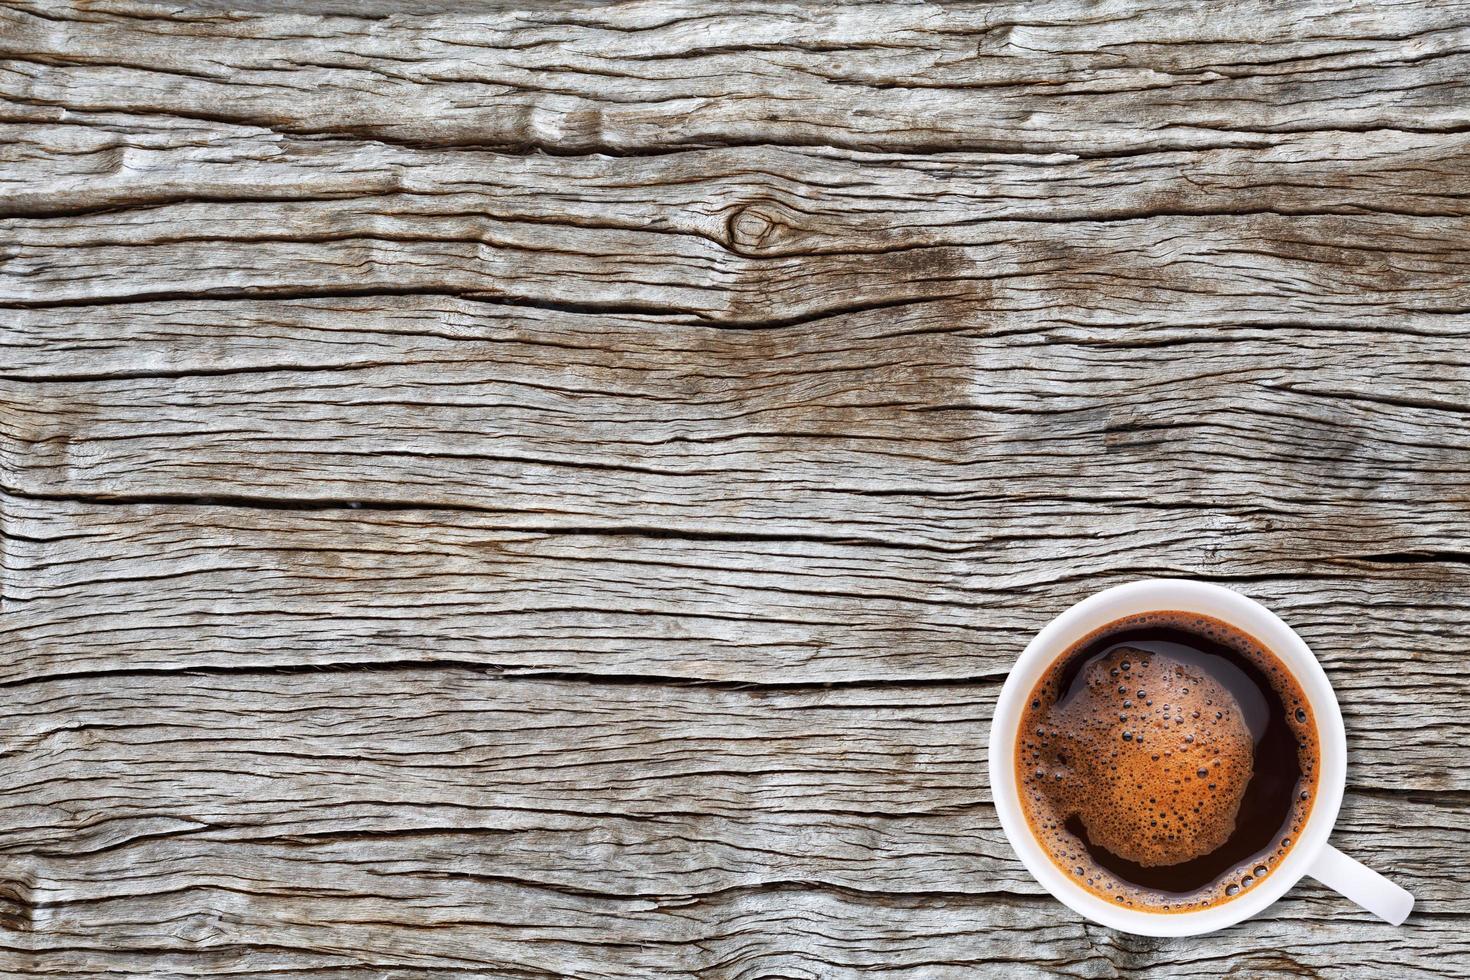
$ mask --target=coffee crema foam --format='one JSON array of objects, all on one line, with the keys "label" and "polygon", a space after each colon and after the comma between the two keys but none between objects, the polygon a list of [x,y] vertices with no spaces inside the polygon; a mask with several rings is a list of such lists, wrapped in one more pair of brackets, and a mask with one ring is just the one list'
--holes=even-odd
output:
[{"label": "coffee crema foam", "polygon": [[1314,718],[1299,685],[1277,658],[1257,640],[1215,619],[1183,612],[1158,612],[1120,619],[1081,639],[1055,661],[1031,693],[1017,740],[1017,777],[1027,823],[1054,863],[1083,888],[1111,902],[1148,911],[1185,912],[1221,904],[1254,885],[1281,861],[1307,817],[1316,788],[1318,750]]}]

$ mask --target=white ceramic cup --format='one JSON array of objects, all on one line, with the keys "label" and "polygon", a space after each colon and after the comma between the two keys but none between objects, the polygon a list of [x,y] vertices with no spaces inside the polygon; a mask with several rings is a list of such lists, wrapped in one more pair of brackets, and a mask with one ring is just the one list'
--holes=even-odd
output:
[{"label": "white ceramic cup", "polygon": [[[1346,786],[1346,738],[1340,710],[1330,683],[1310,649],[1290,627],[1259,603],[1222,586],[1185,580],[1163,579],[1134,582],[1101,591],[1066,610],[1040,631],[1021,654],[1000,692],[990,737],[989,768],[993,796],[1003,830],[1026,868],[1053,896],[1083,916],[1120,931],[1155,936],[1187,936],[1213,931],[1249,918],[1275,902],[1304,875],[1311,876],[1386,921],[1399,926],[1409,914],[1415,899],[1406,891],[1328,844]],[[1077,640],[1119,618],[1156,611],[1196,612],[1223,621],[1260,641],[1280,659],[1298,681],[1311,706],[1317,724],[1321,756],[1316,798],[1296,842],[1273,872],[1233,898],[1204,910],[1180,913],[1151,912],[1117,906],[1094,895],[1076,883],[1051,860],[1029,828],[1021,808],[1016,778],[1015,749],[1024,704],[1044,672]]]}]

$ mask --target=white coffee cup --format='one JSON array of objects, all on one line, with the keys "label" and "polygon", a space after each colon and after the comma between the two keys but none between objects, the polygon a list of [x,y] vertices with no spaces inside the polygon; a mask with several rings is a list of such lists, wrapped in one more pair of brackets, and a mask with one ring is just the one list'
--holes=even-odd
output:
[{"label": "white coffee cup", "polygon": [[[993,796],[1003,830],[1028,871],[1057,899],[1087,918],[1121,931],[1154,936],[1188,936],[1214,931],[1253,916],[1274,903],[1304,875],[1311,876],[1382,919],[1399,926],[1409,914],[1415,900],[1408,892],[1329,845],[1328,839],[1338,815],[1344,791],[1347,760],[1345,730],[1334,692],[1318,661],[1300,637],[1277,616],[1253,600],[1222,586],[1185,580],[1161,579],[1134,582],[1101,591],[1066,610],[1041,630],[1021,654],[1000,692],[990,737],[989,768]],[[1031,831],[1022,812],[1016,778],[1015,748],[1024,706],[1039,679],[1063,652],[1088,634],[1122,617],[1157,611],[1193,612],[1219,619],[1256,638],[1277,655],[1299,683],[1316,717],[1321,757],[1316,798],[1295,843],[1272,873],[1236,896],[1208,909],[1183,913],[1150,912],[1111,904],[1078,885],[1051,860]]]}]

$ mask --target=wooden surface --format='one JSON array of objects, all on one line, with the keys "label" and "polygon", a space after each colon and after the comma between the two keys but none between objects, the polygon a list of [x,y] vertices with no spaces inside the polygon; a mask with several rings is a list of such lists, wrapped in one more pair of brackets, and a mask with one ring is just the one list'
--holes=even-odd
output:
[{"label": "wooden surface", "polygon": [[[0,680],[10,697],[0,741],[0,974],[9,977],[470,977],[1469,976],[1470,968],[1470,84],[1470,7],[1458,2],[905,4],[631,3],[511,7],[487,3],[178,5],[7,0],[0,16]],[[1064,606],[1106,585],[1154,575],[1185,575],[1235,586],[1278,610],[1316,649],[1342,699],[1353,760],[1336,842],[1417,893],[1415,916],[1394,930],[1307,882],[1257,920],[1195,941],[1132,938],[1087,924],[1043,893],[1011,855],[991,808],[982,752],[996,690],[1027,637]]]}]

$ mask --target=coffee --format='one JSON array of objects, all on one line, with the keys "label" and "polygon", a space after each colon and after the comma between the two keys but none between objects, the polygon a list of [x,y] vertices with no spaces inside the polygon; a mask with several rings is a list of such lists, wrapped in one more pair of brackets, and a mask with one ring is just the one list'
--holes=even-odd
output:
[{"label": "coffee", "polygon": [[1265,645],[1221,621],[1191,613],[1163,611],[1119,619],[1081,639],[1057,659],[1030,693],[1017,739],[1017,777],[1023,810],[1032,832],[1057,866],[1084,889],[1122,906],[1157,912],[1192,911],[1226,902],[1270,874],[1285,856],[1308,816],[1316,790],[1319,754],[1312,710],[1297,681]]}]

